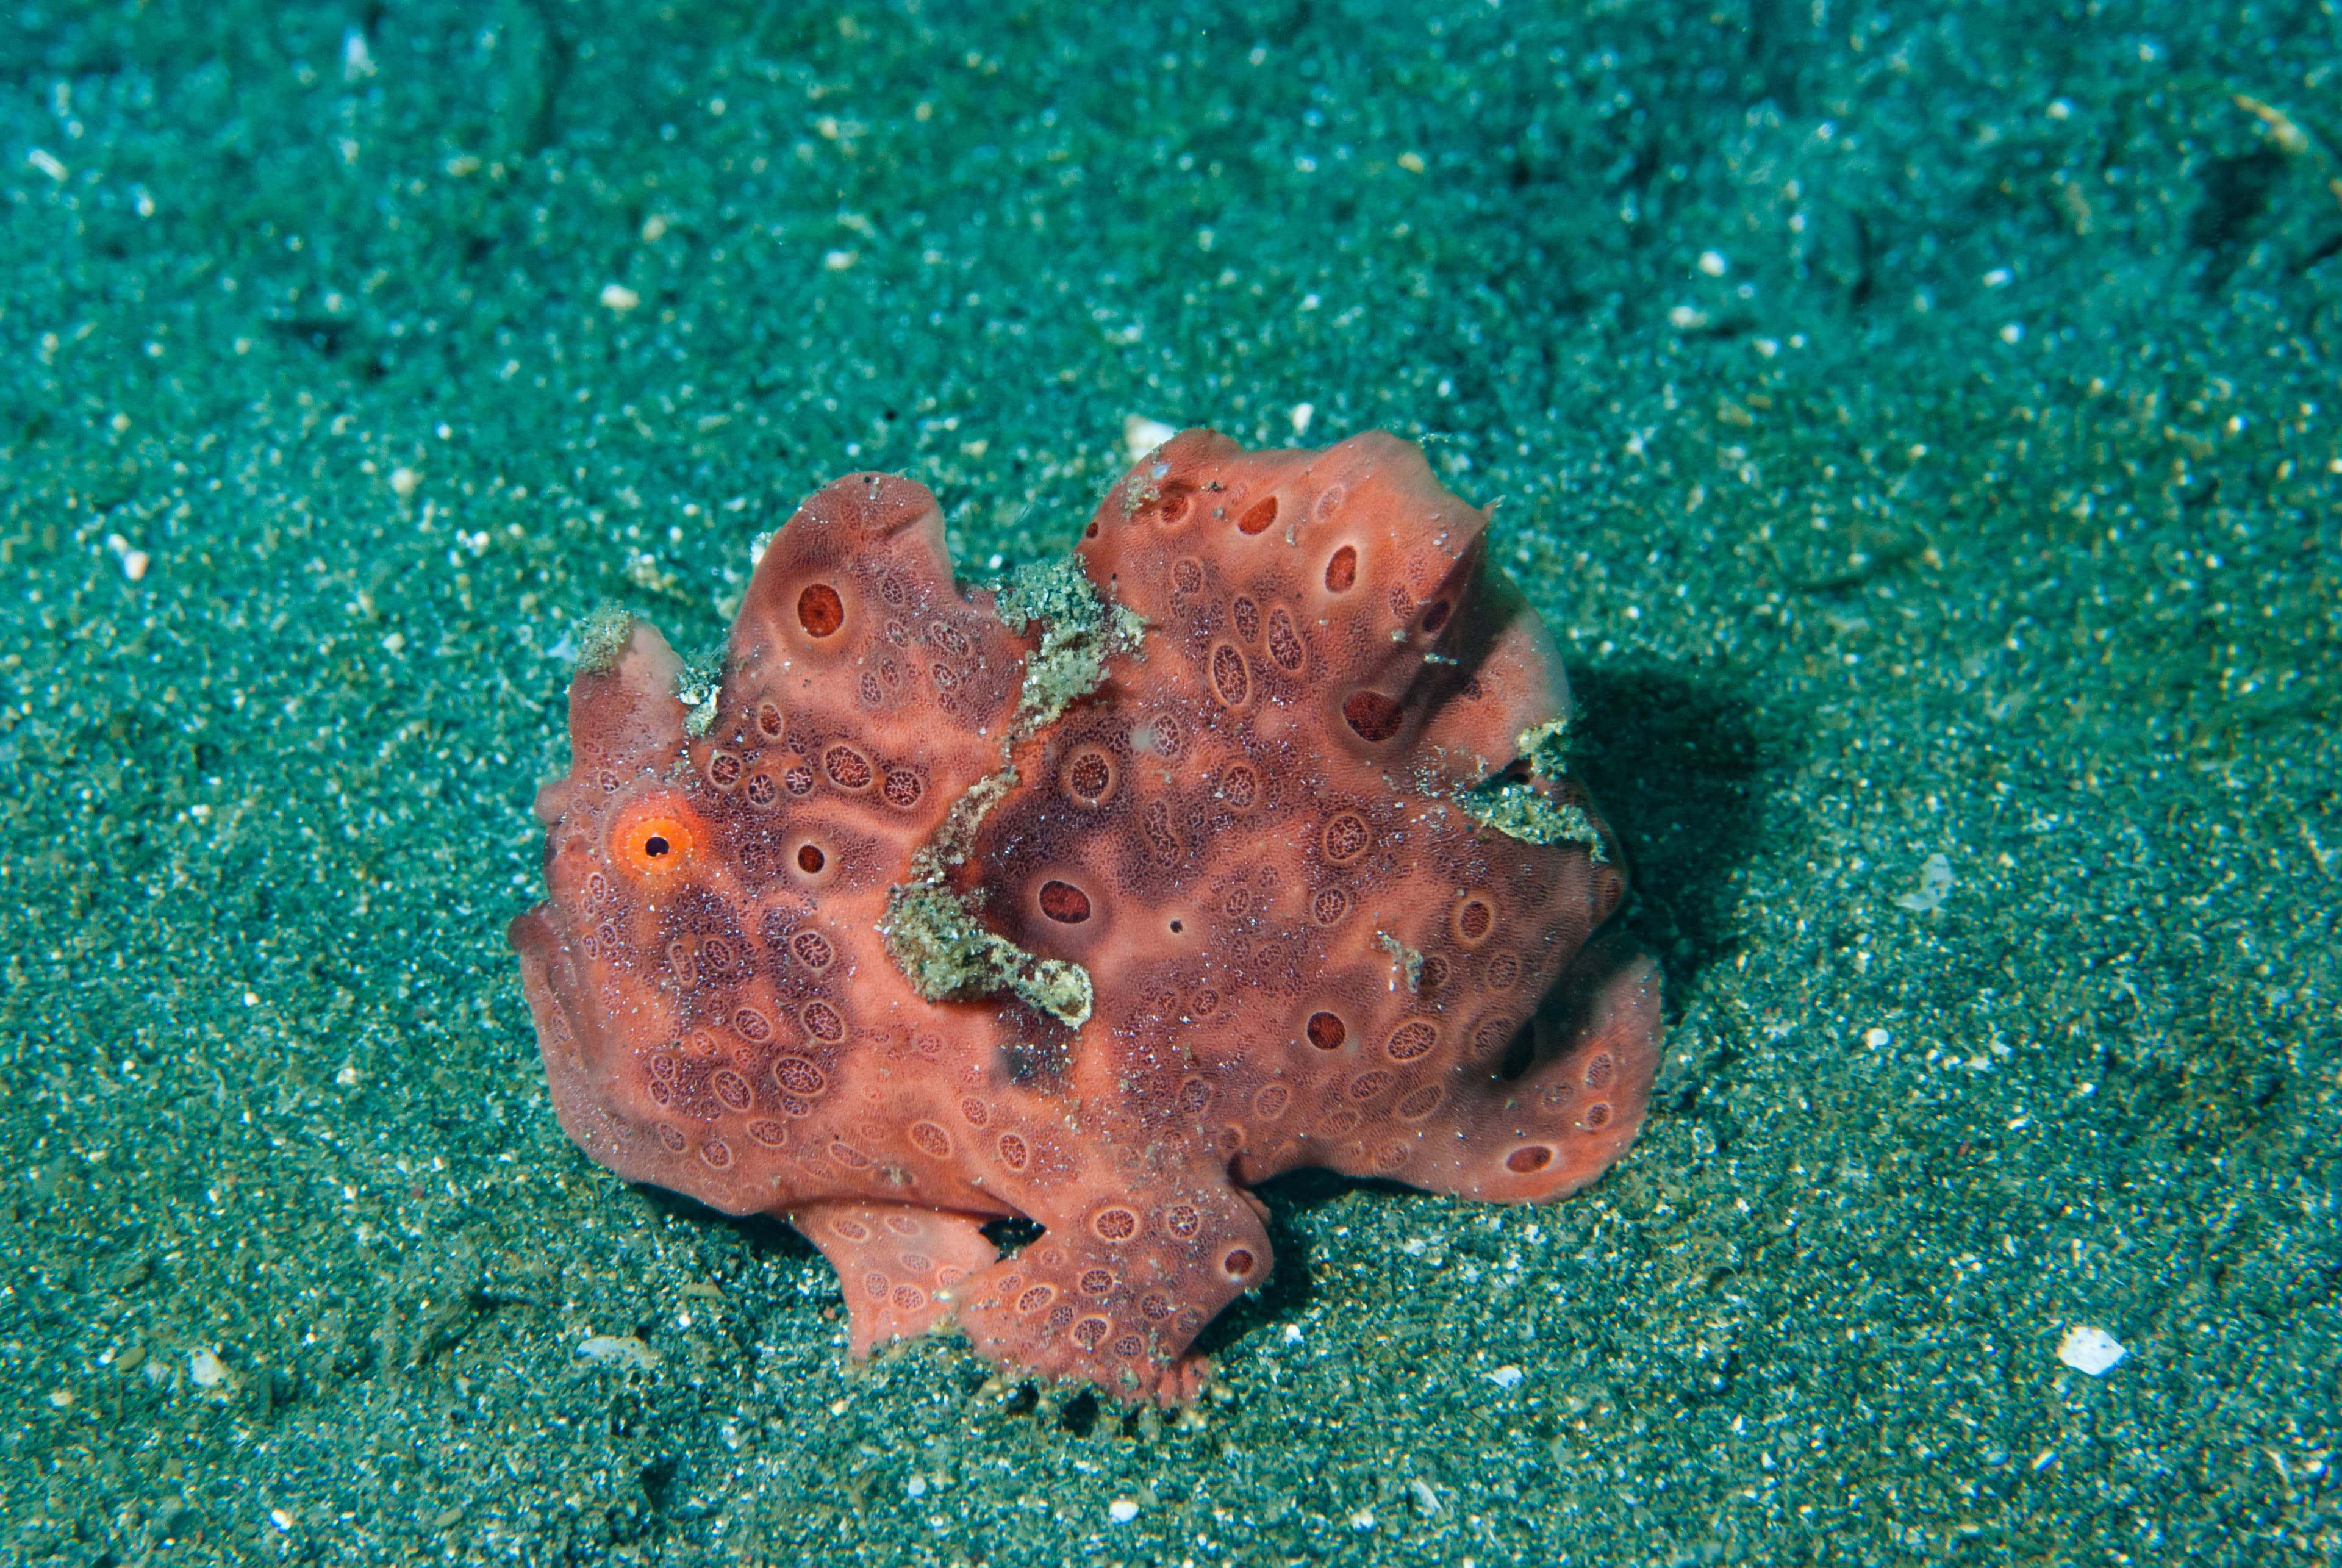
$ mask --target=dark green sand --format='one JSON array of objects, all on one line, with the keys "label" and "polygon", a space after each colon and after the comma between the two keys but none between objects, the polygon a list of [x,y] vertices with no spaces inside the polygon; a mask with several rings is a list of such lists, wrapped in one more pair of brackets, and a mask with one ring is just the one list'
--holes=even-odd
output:
[{"label": "dark green sand", "polygon": [[[7,964],[0,1132],[0,1559],[83,1564],[306,1562],[2325,1563],[2342,1553],[2336,906],[2342,892],[2336,478],[2342,466],[2342,31],[2318,5],[1852,4],[1066,6],[204,3],[13,5],[0,35],[0,954]],[[1625,831],[1668,988],[1668,1065],[1642,1142],[1596,1189],[1549,1211],[1506,1211],[1324,1179],[1275,1189],[1276,1278],[1209,1333],[1225,1391],[1183,1423],[996,1383],[959,1347],[927,1343],[847,1370],[830,1270],[778,1224],[727,1222],[587,1165],[551,1118],[503,926],[539,889],[534,786],[565,766],[561,697],[582,617],[616,596],[693,649],[717,642],[757,536],[829,476],[884,466],[934,486],[973,574],[1058,554],[1116,473],[1132,415],[1284,442],[1385,427],[1423,438],[1556,629],[1589,714],[1581,761]],[[2102,1377],[2060,1363],[2077,1326],[2128,1349]]]}]

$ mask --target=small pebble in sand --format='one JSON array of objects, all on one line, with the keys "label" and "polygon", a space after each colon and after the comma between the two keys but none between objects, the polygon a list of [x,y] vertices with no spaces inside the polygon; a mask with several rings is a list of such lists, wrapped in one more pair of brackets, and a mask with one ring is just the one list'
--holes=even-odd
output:
[{"label": "small pebble in sand", "polygon": [[605,285],[599,295],[599,302],[604,307],[621,315],[637,307],[641,302],[637,292],[621,284],[614,282]]},{"label": "small pebble in sand", "polygon": [[1137,1503],[1128,1499],[1116,1499],[1109,1504],[1107,1511],[1109,1518],[1117,1523],[1128,1523],[1136,1518],[1139,1511]]},{"label": "small pebble in sand", "polygon": [[2092,1377],[2103,1376],[2127,1355],[2127,1349],[2104,1329],[2089,1326],[2077,1326],[2068,1330],[2057,1349],[2057,1357],[2065,1364]]}]

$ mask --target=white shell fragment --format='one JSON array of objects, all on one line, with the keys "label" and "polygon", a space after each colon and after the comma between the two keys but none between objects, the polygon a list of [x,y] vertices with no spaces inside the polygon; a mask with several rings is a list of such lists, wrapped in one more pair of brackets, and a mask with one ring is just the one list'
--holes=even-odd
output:
[{"label": "white shell fragment", "polygon": [[2068,1330],[2057,1352],[2058,1359],[2065,1364],[2092,1377],[2103,1376],[2126,1356],[2127,1349],[2105,1330],[2090,1326],[2077,1326]]},{"label": "white shell fragment", "polygon": [[1130,461],[1136,463],[1173,438],[1177,433],[1176,428],[1160,421],[1135,414],[1126,417],[1123,432],[1125,447]]},{"label": "white shell fragment", "polygon": [[1915,890],[1897,896],[1893,901],[1897,907],[1917,914],[1930,914],[1939,907],[1955,880],[1948,858],[1940,853],[1929,855],[1921,866],[1918,887]]},{"label": "white shell fragment", "polygon": [[637,1337],[597,1335],[586,1339],[578,1345],[576,1353],[579,1357],[636,1370],[647,1370],[659,1364],[660,1359],[656,1352]]},{"label": "white shell fragment", "polygon": [[235,1382],[233,1374],[220,1357],[210,1349],[199,1347],[191,1353],[189,1360],[189,1377],[197,1388],[205,1390],[232,1389]]}]

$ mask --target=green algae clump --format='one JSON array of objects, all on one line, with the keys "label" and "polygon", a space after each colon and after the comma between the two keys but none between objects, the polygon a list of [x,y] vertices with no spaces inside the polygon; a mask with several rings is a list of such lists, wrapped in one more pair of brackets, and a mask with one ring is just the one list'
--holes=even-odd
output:
[{"label": "green algae clump", "polygon": [[1564,717],[1523,732],[1517,740],[1518,761],[1501,773],[1458,795],[1456,804],[1478,824],[1519,841],[1542,845],[1572,841],[1586,844],[1596,864],[1607,858],[1600,830],[1589,815],[1576,804],[1556,801],[1531,782],[1537,777],[1556,782],[1566,776],[1568,720]]},{"label": "green algae clump", "polygon": [[1037,620],[1043,624],[1038,647],[1029,658],[1016,722],[1019,734],[1031,734],[1055,722],[1075,702],[1095,691],[1105,679],[1106,661],[1119,654],[1139,654],[1146,623],[1130,607],[1101,597],[1076,556],[1047,564],[1029,565],[1017,572],[997,592],[995,609],[1005,625],[1020,631]]},{"label": "green algae clump", "polygon": [[615,665],[619,654],[630,637],[635,618],[628,610],[613,601],[603,601],[578,625],[575,634],[577,654],[575,673],[579,676],[604,674]]},{"label": "green algae clump", "polygon": [[926,1001],[969,1000],[1010,994],[1076,1029],[1087,1022],[1093,1006],[1093,985],[1086,970],[1071,961],[1036,958],[984,925],[971,900],[938,883],[910,883],[890,888],[886,915],[878,927],[889,954],[916,992]]}]

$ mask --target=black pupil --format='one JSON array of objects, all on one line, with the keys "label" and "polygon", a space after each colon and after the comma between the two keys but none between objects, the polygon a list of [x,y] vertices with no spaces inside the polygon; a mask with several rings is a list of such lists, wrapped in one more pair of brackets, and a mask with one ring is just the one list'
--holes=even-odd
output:
[{"label": "black pupil", "polygon": [[644,852],[647,856],[654,857],[664,856],[669,850],[669,843],[663,835],[654,834],[646,839],[644,845]]},{"label": "black pupil", "polygon": [[1172,933],[1178,934],[1183,931],[1183,925],[1181,921],[1175,919],[1169,923],[1169,928]]}]

